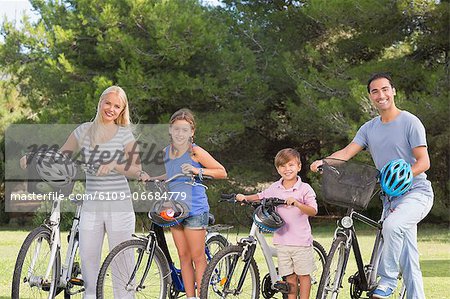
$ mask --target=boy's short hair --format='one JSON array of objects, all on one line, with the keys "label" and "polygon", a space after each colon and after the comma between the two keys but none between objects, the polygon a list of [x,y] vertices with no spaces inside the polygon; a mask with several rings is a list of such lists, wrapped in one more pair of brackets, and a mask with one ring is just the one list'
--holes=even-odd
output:
[{"label": "boy's short hair", "polygon": [[298,151],[292,148],[286,148],[281,150],[276,154],[275,159],[275,166],[276,168],[289,162],[290,160],[295,159],[297,160],[299,164],[301,164],[300,155]]}]

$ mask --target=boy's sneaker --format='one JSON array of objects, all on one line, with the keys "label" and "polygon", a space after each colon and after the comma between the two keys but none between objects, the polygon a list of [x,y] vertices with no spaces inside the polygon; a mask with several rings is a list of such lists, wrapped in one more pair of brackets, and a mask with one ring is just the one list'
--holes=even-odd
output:
[{"label": "boy's sneaker", "polygon": [[372,298],[377,298],[386,299],[390,297],[393,294],[394,290],[388,287],[383,286],[379,285],[372,293]]}]

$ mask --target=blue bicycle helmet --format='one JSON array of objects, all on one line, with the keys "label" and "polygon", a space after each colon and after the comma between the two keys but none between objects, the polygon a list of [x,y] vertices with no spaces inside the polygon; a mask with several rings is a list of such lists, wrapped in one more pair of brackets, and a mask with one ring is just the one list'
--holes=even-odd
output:
[{"label": "blue bicycle helmet", "polygon": [[406,193],[411,188],[413,180],[413,175],[411,165],[402,159],[397,159],[389,162],[382,168],[381,173],[380,183],[383,190],[386,194],[393,197],[402,195]]}]

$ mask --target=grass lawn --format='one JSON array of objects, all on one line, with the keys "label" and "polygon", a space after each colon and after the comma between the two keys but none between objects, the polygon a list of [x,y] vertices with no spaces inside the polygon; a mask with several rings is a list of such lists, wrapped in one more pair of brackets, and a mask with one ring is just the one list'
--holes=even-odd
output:
[{"label": "grass lawn", "polygon": [[[447,289],[450,284],[450,251],[449,232],[448,228],[425,225],[419,226],[419,250],[421,254],[421,264],[426,294],[428,299],[436,299],[449,298]],[[16,258],[20,247],[28,232],[20,229],[0,228],[0,251],[2,254],[0,258],[0,298],[10,298],[10,294],[12,275]],[[327,251],[330,247],[334,230],[334,226],[329,224],[313,224],[313,232],[315,239],[321,243]],[[369,260],[372,247],[374,230],[356,227],[363,256],[365,260]],[[261,252],[257,251],[256,259],[261,272],[261,279],[268,272]],[[240,229],[239,236],[235,232],[228,235],[229,241],[235,243],[237,239],[245,235],[246,229]],[[347,270],[346,277],[356,272],[356,266],[351,256]],[[344,283],[344,290],[342,292],[340,298],[349,298],[348,284]],[[168,243],[174,255],[175,253],[172,238],[168,235]],[[66,242],[63,242],[63,250],[62,259],[65,255],[65,248]],[[107,252],[107,245],[105,240],[104,249],[105,257]],[[63,233],[62,240],[66,240],[67,233]],[[267,235],[268,242],[270,243],[271,235]],[[348,279],[344,278],[344,282]]]}]

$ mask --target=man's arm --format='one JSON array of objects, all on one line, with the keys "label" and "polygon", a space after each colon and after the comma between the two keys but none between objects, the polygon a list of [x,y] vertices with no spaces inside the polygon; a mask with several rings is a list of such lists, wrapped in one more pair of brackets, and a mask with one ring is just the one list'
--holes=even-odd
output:
[{"label": "man's arm", "polygon": [[426,171],[430,168],[430,161],[427,148],[426,146],[420,146],[412,149],[412,153],[416,159],[416,163],[413,164],[412,167],[413,176],[416,176]]},{"label": "man's arm", "polygon": [[[358,144],[354,142],[352,142],[349,144],[344,148],[338,151],[337,151],[328,157],[326,158],[330,158],[337,159],[347,161],[349,160],[362,150],[363,150],[363,147]],[[312,163],[310,167],[311,171],[316,172],[318,171],[318,167],[322,165],[323,164],[323,160],[317,160]]]}]

